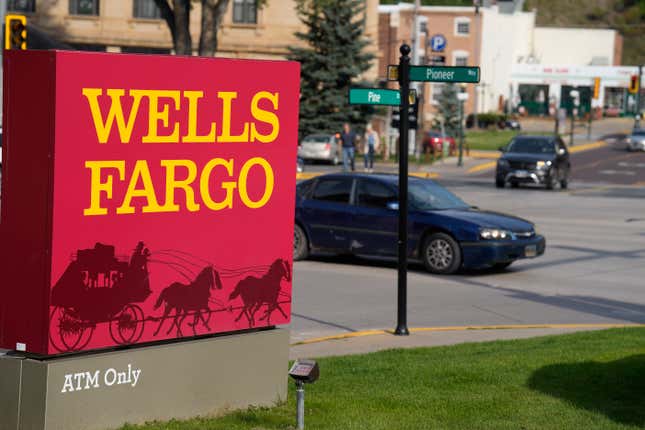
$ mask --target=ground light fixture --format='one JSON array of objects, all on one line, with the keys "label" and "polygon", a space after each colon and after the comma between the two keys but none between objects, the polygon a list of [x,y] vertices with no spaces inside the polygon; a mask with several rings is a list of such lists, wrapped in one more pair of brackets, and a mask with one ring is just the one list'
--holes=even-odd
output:
[{"label": "ground light fixture", "polygon": [[316,361],[312,360],[296,360],[289,371],[289,375],[295,380],[296,388],[297,414],[296,412],[297,424],[297,429],[300,430],[304,429],[304,383],[313,383],[317,381],[319,377],[319,367]]}]

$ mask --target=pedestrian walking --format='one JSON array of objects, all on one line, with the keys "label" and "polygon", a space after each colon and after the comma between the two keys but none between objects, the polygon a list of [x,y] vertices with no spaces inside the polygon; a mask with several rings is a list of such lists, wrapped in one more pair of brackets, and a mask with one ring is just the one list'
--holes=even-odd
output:
[{"label": "pedestrian walking", "polygon": [[354,159],[355,145],[357,137],[356,133],[351,129],[349,123],[345,123],[343,126],[343,131],[340,135],[339,141],[342,145],[343,163],[343,171],[348,171],[351,166],[351,171],[355,171]]},{"label": "pedestrian walking", "polygon": [[379,140],[379,136],[377,132],[373,128],[371,124],[367,124],[364,139],[364,167],[366,172],[373,172],[373,168],[374,156]]}]

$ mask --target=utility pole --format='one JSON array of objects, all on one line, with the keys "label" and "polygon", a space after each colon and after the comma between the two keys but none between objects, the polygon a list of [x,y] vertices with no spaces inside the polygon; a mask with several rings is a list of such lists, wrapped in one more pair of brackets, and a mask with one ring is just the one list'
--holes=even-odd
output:
[{"label": "utility pole", "polygon": [[643,66],[639,64],[638,69],[638,89],[636,95],[636,117],[635,128],[640,128],[641,110],[641,96],[642,80],[641,76],[642,74],[642,70]]},{"label": "utility pole", "polygon": [[[418,64],[420,36],[420,21],[419,10],[421,5],[420,0],[415,0],[413,12],[412,50],[411,57],[411,64]],[[417,138],[417,130],[410,129],[409,134],[409,141],[412,142],[414,151],[419,156],[420,152],[418,151]],[[417,95],[420,94],[418,83],[412,83],[411,88],[417,91]],[[417,129],[419,126],[420,120],[417,116]],[[401,115],[403,115],[404,110],[401,110]]]}]

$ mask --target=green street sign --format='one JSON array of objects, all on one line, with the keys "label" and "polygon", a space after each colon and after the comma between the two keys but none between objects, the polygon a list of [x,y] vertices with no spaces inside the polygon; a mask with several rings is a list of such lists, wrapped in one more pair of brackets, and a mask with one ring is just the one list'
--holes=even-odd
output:
[{"label": "green street sign", "polygon": [[[400,97],[400,90],[373,88],[350,88],[349,93],[349,104],[372,105],[381,105],[398,106],[401,104]],[[416,97],[416,91],[411,91],[409,99],[413,104]]]},{"label": "green street sign", "polygon": [[398,90],[370,88],[350,88],[349,93],[349,104],[376,105],[381,105],[400,106],[400,95]]},{"label": "green street sign", "polygon": [[480,67],[465,67],[455,66],[451,67],[447,66],[410,66],[410,71],[409,75],[410,81],[433,82],[451,82],[455,83],[459,82],[470,83],[478,83],[480,80]]}]

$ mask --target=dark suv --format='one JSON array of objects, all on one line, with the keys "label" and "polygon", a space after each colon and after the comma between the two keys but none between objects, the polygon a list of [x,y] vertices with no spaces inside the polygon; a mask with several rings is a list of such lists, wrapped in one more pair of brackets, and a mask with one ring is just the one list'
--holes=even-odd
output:
[{"label": "dark suv", "polygon": [[510,143],[500,149],[502,154],[497,163],[495,184],[499,188],[503,188],[507,182],[516,188],[520,183],[540,184],[546,185],[546,189],[552,189],[559,183],[562,189],[567,188],[571,165],[569,155],[565,145],[561,138],[554,136],[539,136],[521,135],[513,138]]}]

